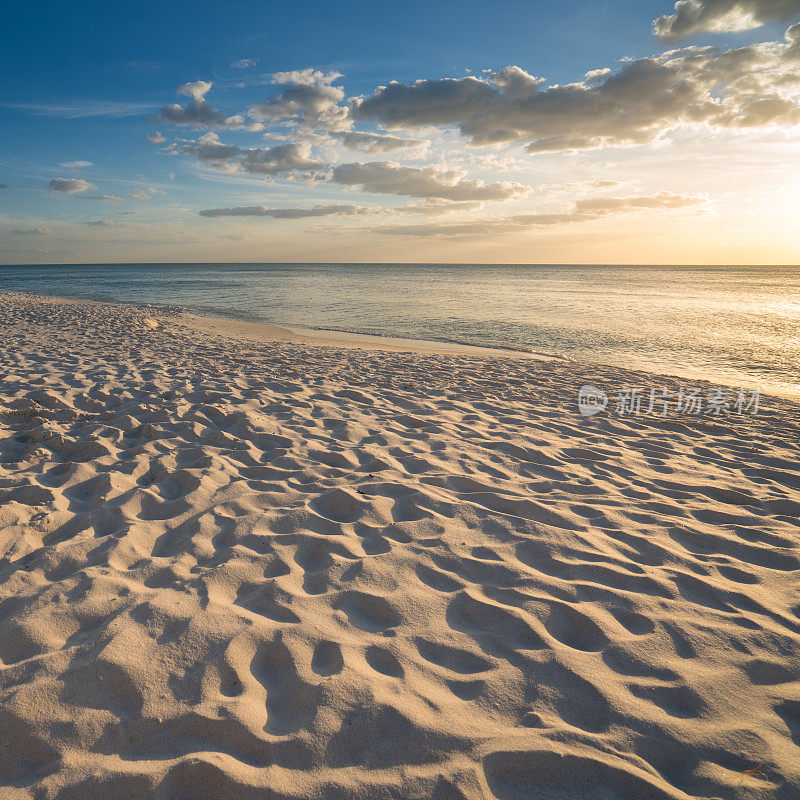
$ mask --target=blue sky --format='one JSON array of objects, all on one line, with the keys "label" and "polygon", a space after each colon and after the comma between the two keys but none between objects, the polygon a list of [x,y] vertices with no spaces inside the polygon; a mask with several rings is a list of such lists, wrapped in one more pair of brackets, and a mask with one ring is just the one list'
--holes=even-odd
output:
[{"label": "blue sky", "polygon": [[[787,0],[732,0],[721,17],[711,0],[689,0],[687,12],[662,1],[566,2],[557,3],[409,2],[400,9],[374,3],[292,5],[255,2],[16,4],[7,14],[0,64],[5,79],[0,102],[0,235],[0,259],[5,263],[96,261],[290,260],[705,261],[795,261],[800,255],[796,238],[773,212],[799,202],[796,182],[784,168],[796,158],[796,58],[784,31],[800,17],[800,4]],[[725,76],[709,78],[723,60],[696,66],[690,48],[710,45],[723,54],[761,47]],[[662,115],[649,107],[638,58],[660,58],[653,72],[653,103],[671,107]],[[429,83],[406,93],[387,93],[354,109],[349,98],[368,98],[392,81],[411,88],[418,79]],[[318,116],[295,114],[297,91],[314,103],[332,101]],[[173,103],[185,109],[194,102],[216,118],[192,124],[185,111],[161,112]],[[696,85],[683,106],[674,105],[680,78]],[[654,37],[653,20],[668,16],[669,36]],[[224,159],[208,159],[209,146],[229,148]]]}]

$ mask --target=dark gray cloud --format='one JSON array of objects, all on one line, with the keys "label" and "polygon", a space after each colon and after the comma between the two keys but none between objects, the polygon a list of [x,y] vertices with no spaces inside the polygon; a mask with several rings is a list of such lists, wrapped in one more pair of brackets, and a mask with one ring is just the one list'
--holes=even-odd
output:
[{"label": "dark gray cloud", "polygon": [[351,101],[353,119],[380,123],[389,129],[410,129],[428,125],[455,126],[474,145],[526,142],[529,153],[550,152],[651,143],[666,131],[685,123],[735,128],[777,126],[790,127],[800,122],[800,102],[791,88],[800,84],[800,24],[788,29],[785,41],[721,51],[714,48],[686,48],[624,63],[616,72],[593,70],[582,82],[545,87],[542,81],[517,67],[509,67],[481,78],[471,76],[455,79],[421,80],[409,85],[394,82],[378,89],[371,97]]},{"label": "dark gray cloud", "polygon": [[577,201],[572,208],[562,212],[521,214],[504,217],[487,218],[446,224],[417,224],[386,226],[374,229],[378,233],[386,235],[425,237],[476,237],[506,233],[521,232],[539,227],[551,227],[574,223],[592,221],[616,214],[648,210],[678,210],[698,206],[707,202],[705,195],[684,195],[662,192],[654,195],[631,197],[618,197],[595,198]]},{"label": "dark gray cloud", "polygon": [[371,209],[356,205],[348,204],[339,204],[337,205],[319,205],[309,208],[270,208],[263,206],[242,206],[230,208],[222,208],[206,209],[199,212],[200,216],[209,217],[268,217],[276,219],[290,219],[335,216],[357,216],[370,213]]},{"label": "dark gray cloud", "polygon": [[9,188],[8,184],[4,183],[0,183],[0,189],[5,189]]},{"label": "dark gray cloud", "polygon": [[311,172],[319,170],[325,166],[324,162],[312,156],[310,144],[302,142],[281,144],[268,148],[243,148],[223,143],[214,132],[209,132],[195,141],[185,142],[177,147],[179,151],[193,156],[201,162],[231,171],[242,171],[255,175],[274,176],[296,172]]},{"label": "dark gray cloud", "polygon": [[70,194],[83,192],[98,188],[84,179],[74,178],[55,178],[50,180],[47,186],[50,190]]},{"label": "dark gray cloud", "polygon": [[312,156],[310,145],[303,143],[288,143],[265,149],[249,149],[244,151],[240,163],[245,172],[252,174],[275,175],[296,171],[303,172],[315,171],[324,167],[324,162]]},{"label": "dark gray cloud", "polygon": [[239,158],[243,152],[238,146],[225,144],[219,140],[217,134],[211,132],[202,136],[198,140],[183,143],[177,147],[182,152],[194,156],[197,160],[214,164],[231,162]]},{"label": "dark gray cloud", "polygon": [[211,130],[220,129],[258,131],[264,129],[262,124],[255,122],[247,122],[243,116],[239,115],[227,116],[217,110],[205,99],[205,95],[211,90],[213,83],[205,81],[195,81],[178,86],[177,93],[191,98],[186,105],[173,104],[163,106],[157,120],[171,125],[204,128]]},{"label": "dark gray cloud", "polygon": [[530,191],[529,187],[510,181],[487,184],[478,180],[464,180],[462,171],[448,170],[437,166],[411,167],[391,162],[358,162],[342,164],[334,168],[331,181],[339,185],[359,187],[366,192],[398,195],[422,198],[438,198],[457,201],[492,201],[513,199],[527,195]]},{"label": "dark gray cloud", "polygon": [[658,17],[653,24],[655,36],[666,41],[675,41],[697,33],[714,33],[730,31],[746,30],[760,26],[773,19],[787,20],[800,12],[800,0],[681,0],[675,4],[674,13]]},{"label": "dark gray cloud", "polygon": [[97,219],[99,220],[86,221],[84,224],[88,226],[99,227],[115,227],[119,224],[113,220],[107,219]]},{"label": "dark gray cloud", "polygon": [[332,84],[342,76],[338,73],[324,73],[317,70],[307,69],[298,71],[275,73],[272,77],[272,82],[282,87],[282,91],[273,98],[251,106],[248,112],[252,118],[263,122],[287,124],[299,129],[309,131],[346,131],[352,126],[347,105],[342,105],[345,90]]}]

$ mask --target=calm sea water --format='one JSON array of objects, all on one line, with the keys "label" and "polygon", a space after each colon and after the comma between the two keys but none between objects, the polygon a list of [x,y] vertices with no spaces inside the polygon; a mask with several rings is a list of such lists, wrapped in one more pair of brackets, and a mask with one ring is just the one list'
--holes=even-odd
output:
[{"label": "calm sea water", "polygon": [[286,325],[526,349],[689,378],[700,378],[731,385],[760,385],[765,391],[800,401],[800,267],[711,267],[298,264],[155,264],[151,265],[73,265],[0,267],[0,289],[188,307],[240,318]]}]

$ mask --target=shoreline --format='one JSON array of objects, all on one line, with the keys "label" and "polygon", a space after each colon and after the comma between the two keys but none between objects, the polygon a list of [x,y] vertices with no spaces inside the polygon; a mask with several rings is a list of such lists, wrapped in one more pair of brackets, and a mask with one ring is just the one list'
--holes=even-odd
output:
[{"label": "shoreline", "polygon": [[326,346],[347,347],[404,352],[455,354],[517,357],[548,361],[572,361],[567,356],[509,347],[475,345],[463,342],[421,339],[320,328],[308,328],[301,326],[271,323],[263,321],[248,319],[216,309],[203,309],[167,304],[120,300],[88,296],[47,295],[33,292],[0,289],[9,293],[64,302],[104,304],[147,309],[157,309],[169,313],[176,313],[182,323],[199,331],[217,335],[222,335],[254,341],[293,341]]},{"label": "shoreline", "polygon": [[[386,352],[473,356],[493,358],[524,359],[537,362],[575,365],[623,375],[635,385],[638,381],[647,386],[647,378],[656,379],[659,386],[689,385],[705,389],[718,386],[735,390],[747,386],[754,389],[758,387],[758,383],[738,384],[722,380],[718,381],[696,375],[683,375],[620,365],[601,361],[585,361],[558,354],[474,345],[464,343],[396,337],[287,325],[277,325],[265,322],[245,319],[210,309],[202,310],[166,304],[84,297],[70,297],[13,291],[9,293],[68,303],[86,303],[157,310],[161,313],[168,314],[180,324],[203,335],[220,336],[256,343],[281,342],[359,350],[382,350]],[[763,398],[800,407],[800,396],[792,392],[761,391]],[[622,382],[617,388],[624,388]]]},{"label": "shoreline", "polygon": [[473,345],[463,343],[417,339],[295,326],[279,325],[224,316],[202,315],[187,311],[177,317],[178,322],[201,332],[254,341],[292,341],[324,346],[403,352],[521,358],[545,361],[568,361],[562,356],[514,349]]}]

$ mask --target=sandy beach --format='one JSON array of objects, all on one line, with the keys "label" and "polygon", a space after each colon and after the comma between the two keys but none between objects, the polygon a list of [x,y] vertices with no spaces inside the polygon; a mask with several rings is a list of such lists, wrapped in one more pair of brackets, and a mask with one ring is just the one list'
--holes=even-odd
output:
[{"label": "sandy beach", "polygon": [[424,344],[345,341],[149,308],[0,292],[0,796],[5,800],[362,800],[686,800],[690,798],[797,799],[800,785],[800,406],[766,396],[757,415],[580,416],[577,389],[672,385],[674,379],[573,362]]}]

